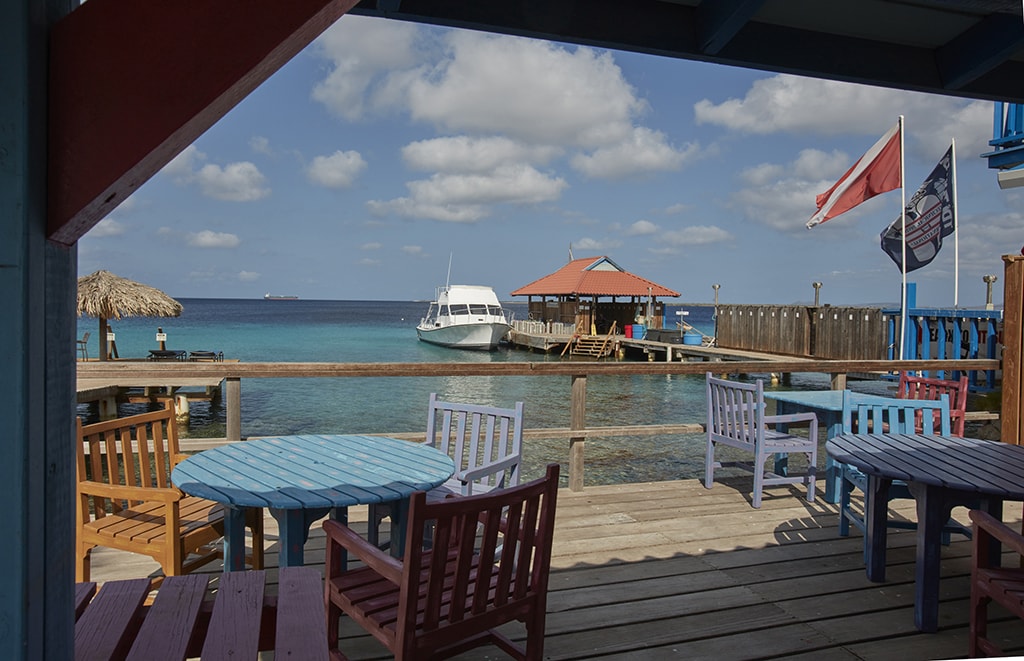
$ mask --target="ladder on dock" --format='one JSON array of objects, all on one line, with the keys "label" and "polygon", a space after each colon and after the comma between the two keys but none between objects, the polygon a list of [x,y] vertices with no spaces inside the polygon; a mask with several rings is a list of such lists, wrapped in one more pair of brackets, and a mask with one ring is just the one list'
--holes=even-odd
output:
[{"label": "ladder on dock", "polygon": [[601,358],[609,356],[612,353],[613,347],[611,340],[614,333],[616,324],[613,322],[612,326],[607,335],[602,336],[598,335],[587,335],[580,332],[575,333],[567,347],[571,355],[580,355]]}]

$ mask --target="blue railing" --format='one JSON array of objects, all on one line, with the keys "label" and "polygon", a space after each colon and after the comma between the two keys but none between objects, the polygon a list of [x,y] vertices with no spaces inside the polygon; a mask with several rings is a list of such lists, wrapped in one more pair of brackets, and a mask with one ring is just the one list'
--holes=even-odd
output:
[{"label": "blue railing", "polygon": [[[1002,324],[1002,310],[920,308],[916,307],[914,284],[908,282],[906,338],[907,354],[903,359],[955,359],[978,358],[997,359],[1001,342]],[[900,332],[900,309],[884,309],[883,314],[887,319],[887,336],[888,358],[894,360],[900,359],[900,343],[896,341]],[[996,371],[969,371],[968,376],[971,391],[987,391],[996,387]],[[949,379],[960,379],[961,372],[953,370],[937,370],[924,373],[924,376]]]},{"label": "blue railing", "polygon": [[1024,105],[1000,102],[996,102],[994,110],[993,133],[993,139],[988,142],[995,150],[982,154],[982,158],[988,159],[989,168],[1001,170],[1014,170],[1024,168]]}]

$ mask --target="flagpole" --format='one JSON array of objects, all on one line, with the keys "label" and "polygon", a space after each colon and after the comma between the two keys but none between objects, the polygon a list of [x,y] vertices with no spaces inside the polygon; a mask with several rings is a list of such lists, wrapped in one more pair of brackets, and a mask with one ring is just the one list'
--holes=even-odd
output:
[{"label": "flagpole", "polygon": [[952,156],[951,163],[950,176],[952,187],[953,218],[954,228],[953,234],[954,238],[954,253],[955,257],[954,278],[954,309],[958,309],[959,262],[959,252],[958,245],[959,231],[957,194],[956,181],[956,162],[955,137],[951,141],[951,150]]},{"label": "flagpole", "polygon": [[906,346],[907,298],[907,273],[906,266],[907,262],[906,245],[906,210],[904,164],[904,116],[900,114],[899,119],[900,145],[900,168],[901,212],[902,256],[901,315],[900,344],[900,359],[905,360],[907,355]]}]

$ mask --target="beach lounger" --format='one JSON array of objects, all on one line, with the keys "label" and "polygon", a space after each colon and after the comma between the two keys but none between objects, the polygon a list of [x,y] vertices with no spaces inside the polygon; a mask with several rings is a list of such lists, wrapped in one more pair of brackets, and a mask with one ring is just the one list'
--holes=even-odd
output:
[{"label": "beach lounger", "polygon": [[149,350],[148,360],[175,360],[184,361],[186,357],[186,351],[182,350]]},{"label": "beach lounger", "polygon": [[189,351],[189,361],[211,361],[222,362],[224,358],[223,352],[219,351]]}]

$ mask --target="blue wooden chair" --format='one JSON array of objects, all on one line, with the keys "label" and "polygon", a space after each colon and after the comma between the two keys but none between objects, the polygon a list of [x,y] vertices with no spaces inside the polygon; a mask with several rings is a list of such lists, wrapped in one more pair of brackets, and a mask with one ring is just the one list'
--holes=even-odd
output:
[{"label": "blue wooden chair", "polygon": [[[898,434],[951,435],[951,421],[948,395],[942,395],[936,400],[891,398],[885,403],[854,403],[847,389],[843,398],[842,428],[844,434],[878,434],[883,433]],[[859,489],[864,495],[864,513],[870,508],[872,495],[867,487],[868,476],[855,467],[845,464],[839,466],[841,478],[839,535],[849,536],[851,522],[864,533],[866,526],[863,514],[852,509],[851,504],[853,489]],[[913,498],[906,482],[894,480],[889,488],[888,500]],[[969,531],[952,520],[944,529],[942,538],[944,544],[948,544],[950,532],[957,532],[970,536]],[[916,522],[888,520],[887,526],[893,528],[916,529]]]},{"label": "blue wooden chair", "polygon": [[[449,495],[462,496],[478,495],[518,485],[520,480],[520,466],[522,458],[523,402],[517,402],[512,409],[442,401],[432,392],[428,405],[426,444],[453,457],[456,467],[455,473],[447,482],[429,491],[427,497],[431,501],[442,500]],[[376,545],[379,536],[378,529],[383,518],[391,515],[393,503],[380,503],[369,505],[369,518],[368,539]]]},{"label": "blue wooden chair", "polygon": [[[809,503],[814,501],[818,440],[818,423],[816,415],[810,412],[787,415],[766,416],[762,380],[757,380],[755,384],[744,384],[716,378],[709,371],[706,375],[707,385],[707,437],[705,487],[712,488],[715,468],[726,465],[715,460],[716,445],[723,445],[750,452],[755,456],[751,465],[735,464],[753,471],[754,479],[752,504],[756,509],[761,506],[763,487],[767,485],[807,483]],[[808,459],[807,473],[798,476],[780,475],[768,470],[765,463],[776,455],[787,455],[793,453],[803,453]],[[808,423],[808,437],[798,436],[775,430],[774,425],[789,425],[798,423]]]}]

